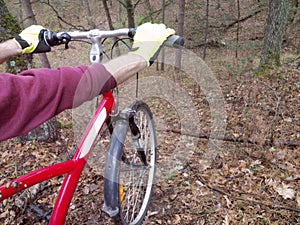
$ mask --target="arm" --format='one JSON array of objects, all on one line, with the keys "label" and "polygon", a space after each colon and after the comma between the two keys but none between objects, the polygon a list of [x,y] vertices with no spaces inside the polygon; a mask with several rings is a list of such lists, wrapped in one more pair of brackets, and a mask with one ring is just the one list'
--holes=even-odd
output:
[{"label": "arm", "polygon": [[46,30],[42,26],[38,25],[33,25],[23,30],[20,34],[16,35],[14,39],[9,40],[3,43],[0,43],[0,64],[1,64],[11,57],[16,56],[23,53],[23,54],[28,53],[37,53],[48,52],[53,50],[53,48],[52,48],[46,44],[43,38],[43,35]]},{"label": "arm", "polygon": [[133,75],[147,67],[147,63],[146,60],[140,56],[135,54],[128,54],[119,57],[108,62],[104,64],[105,68],[110,72],[115,79],[117,83],[117,84],[121,84]]},{"label": "arm", "polygon": [[18,75],[4,73],[0,75],[0,141],[17,136],[23,135],[64,110],[76,107],[86,101],[93,99],[94,97],[115,87],[116,83],[114,79],[102,64],[95,64],[89,67],[85,66],[71,67],[61,67],[57,69],[36,69],[25,71]]},{"label": "arm", "polygon": [[0,44],[0,64],[1,64],[11,57],[13,57],[21,54],[22,52],[22,50],[17,44],[14,40],[8,40],[8,41],[1,43]]},{"label": "arm", "polygon": [[[166,30],[164,26],[163,30],[153,29],[158,27],[150,27],[149,31],[157,30],[158,37],[152,39],[151,44],[142,45],[143,40],[136,39],[133,48],[135,51],[115,59],[104,64],[94,64],[90,67],[84,66],[74,67],[63,67],[56,69],[40,69],[24,71],[18,76],[10,74],[0,74],[0,141],[24,134],[66,109],[73,108],[94,97],[111,89],[125,81],[132,75],[148,66],[164,40],[174,31]],[[41,43],[38,41],[34,45],[27,47],[22,46],[22,53],[36,51]],[[41,49],[45,52],[51,49],[48,45],[46,49]],[[3,58],[9,57],[3,54]],[[143,35],[146,32],[142,31]]]},{"label": "arm", "polygon": [[118,84],[122,83],[132,75],[146,67],[146,61],[138,55],[133,54],[129,54],[115,59],[105,64],[94,64],[90,66],[66,67],[61,67],[57,69],[35,69],[22,72],[19,76],[5,73],[0,74],[0,141],[17,136],[23,135],[61,112],[67,109],[75,108],[86,101],[91,100],[95,97],[114,88]]}]

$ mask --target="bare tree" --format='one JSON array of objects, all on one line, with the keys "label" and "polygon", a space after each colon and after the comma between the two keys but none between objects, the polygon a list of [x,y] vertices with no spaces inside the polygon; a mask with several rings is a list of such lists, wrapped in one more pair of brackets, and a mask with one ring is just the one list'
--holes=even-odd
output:
[{"label": "bare tree", "polygon": [[135,19],[134,14],[135,16],[135,10],[137,6],[141,3],[141,0],[136,0],[138,1],[134,2],[131,0],[118,0],[119,3],[126,9],[127,15],[128,27],[135,27]]},{"label": "bare tree", "polygon": [[135,27],[134,13],[135,7],[137,3],[135,4],[133,4],[132,0],[122,0],[124,1],[118,0],[118,2],[122,5],[123,5],[127,12],[127,15],[128,27]]},{"label": "bare tree", "polygon": [[92,15],[90,6],[89,1],[90,0],[84,0],[84,2],[83,2],[85,6],[87,14],[87,20],[90,27],[94,29],[96,28],[96,26],[93,20],[93,16]]},{"label": "bare tree", "polygon": [[[37,128],[25,135],[20,137],[21,141],[25,142],[26,141],[34,140],[51,141],[55,140],[57,138],[56,119],[54,118],[44,123]],[[33,14],[32,6],[30,0],[22,0],[22,4],[24,8],[28,20],[30,25],[32,25],[37,24],[34,13]],[[46,53],[41,53],[43,54],[39,54],[40,60],[42,61],[43,67],[48,68],[50,68],[50,64],[48,59]]]},{"label": "bare tree", "polygon": [[[177,32],[179,36],[183,36],[184,26],[185,7],[185,0],[179,0],[179,4],[178,19],[178,27]],[[178,49],[176,52],[175,67],[177,68],[181,68],[181,49]]]},{"label": "bare tree", "polygon": [[259,68],[259,73],[264,74],[267,68],[276,66],[280,66],[280,54],[283,38],[284,33],[285,33],[288,15],[288,1],[284,0],[269,0],[269,12],[266,24],[264,37],[263,48]]},{"label": "bare tree", "polygon": [[[164,48],[162,48],[161,55],[161,70],[164,71],[165,57],[165,52]],[[165,0],[162,0],[162,23],[165,23]]]},{"label": "bare tree", "polygon": [[[30,25],[38,24],[37,23],[37,22],[34,14],[32,8],[30,0],[22,0],[22,4],[24,8],[28,20]],[[40,59],[42,63],[43,67],[48,68],[50,68],[50,64],[46,54],[44,53],[40,54],[39,55]]]},{"label": "bare tree", "polygon": [[240,11],[240,0],[237,0],[237,15],[238,19],[237,17],[238,24],[237,22],[236,38],[236,46],[235,57],[238,58],[239,41],[240,29],[240,16],[241,18]]},{"label": "bare tree", "polygon": [[115,29],[114,28],[112,20],[109,9],[107,2],[107,0],[102,0],[102,2],[106,15],[110,31],[111,30]]},{"label": "bare tree", "polygon": [[207,2],[206,5],[206,19],[205,24],[206,22],[205,31],[204,44],[203,59],[204,61],[206,58],[206,53],[208,40],[208,36],[209,20],[209,0],[205,1]]},{"label": "bare tree", "polygon": [[[110,12],[107,2],[107,0],[102,0],[102,2],[106,15],[109,27],[110,30],[114,30],[114,28]],[[115,48],[116,52],[115,50],[117,56],[119,56],[121,53],[120,49],[119,49],[118,38],[114,38],[116,44]]]},{"label": "bare tree", "polygon": [[[152,11],[152,7],[150,1],[151,0],[146,0],[145,4],[149,12],[149,15],[150,21],[153,21]],[[164,6],[164,1],[163,3],[163,8]]]}]

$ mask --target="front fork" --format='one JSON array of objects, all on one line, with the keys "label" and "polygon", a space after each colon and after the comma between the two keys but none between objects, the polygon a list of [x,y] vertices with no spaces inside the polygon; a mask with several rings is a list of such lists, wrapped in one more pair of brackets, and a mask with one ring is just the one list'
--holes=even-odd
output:
[{"label": "front fork", "polygon": [[121,150],[123,145],[129,128],[130,128],[135,146],[138,150],[142,148],[141,147],[139,140],[141,136],[140,131],[136,124],[134,118],[137,113],[133,110],[128,108],[120,112],[116,117],[112,118],[114,122],[114,127],[106,163],[105,167],[105,171],[104,178],[105,176],[104,189],[104,197],[105,201],[102,210],[111,217],[116,216],[119,212],[119,200],[120,196],[113,195],[112,193],[118,193],[119,189],[118,181],[120,161],[121,160],[126,163],[130,163],[123,151]]},{"label": "front fork", "polygon": [[[131,132],[131,136],[135,147],[138,153],[138,155],[141,160],[146,167],[147,165],[146,155],[145,153],[142,145],[141,134],[140,130],[136,123],[135,119],[136,115],[136,111],[130,108],[126,108],[121,112],[120,113],[114,120],[116,120],[116,126],[118,123],[118,126],[129,126]],[[126,159],[126,155],[124,159],[124,155],[121,157],[123,157],[122,160],[125,161]]]}]

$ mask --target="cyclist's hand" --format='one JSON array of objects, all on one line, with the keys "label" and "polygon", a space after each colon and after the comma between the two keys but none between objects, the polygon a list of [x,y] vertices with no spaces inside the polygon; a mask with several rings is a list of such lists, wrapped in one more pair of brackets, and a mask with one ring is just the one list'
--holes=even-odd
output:
[{"label": "cyclist's hand", "polygon": [[135,36],[134,37],[134,42],[132,48],[132,52],[141,56],[147,61],[148,66],[152,64],[157,57],[160,49],[165,40],[171,35],[175,33],[176,32],[172,29],[168,28],[163,24],[156,24],[146,23],[142,25],[138,27],[137,27]]},{"label": "cyclist's hand", "polygon": [[39,25],[33,25],[23,30],[20,34],[16,35],[14,39],[21,49],[23,54],[28,53],[40,53],[47,52],[51,51],[51,47],[45,42],[43,36],[45,31],[47,31],[45,28]]}]

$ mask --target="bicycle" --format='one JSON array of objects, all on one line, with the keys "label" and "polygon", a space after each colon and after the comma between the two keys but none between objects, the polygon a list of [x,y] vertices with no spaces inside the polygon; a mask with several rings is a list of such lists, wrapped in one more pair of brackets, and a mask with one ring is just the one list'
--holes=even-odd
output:
[{"label": "bicycle", "polygon": [[[65,175],[51,214],[48,225],[60,225],[64,223],[71,200],[81,174],[93,147],[95,141],[105,123],[108,125],[111,137],[105,168],[104,177],[104,205],[102,210],[114,220],[115,224],[126,224],[134,225],[141,224],[147,212],[149,205],[155,177],[156,151],[156,140],[155,129],[151,111],[148,105],[141,101],[137,101],[127,108],[119,112],[116,107],[113,90],[103,94],[103,97],[90,121],[74,154],[71,159],[48,166],[16,178],[0,187],[0,202],[5,199],[34,185],[61,175]],[[136,29],[121,28],[116,30],[106,31],[96,29],[87,31],[57,32],[45,32],[44,39],[51,46],[64,44],[67,50],[69,42],[75,40],[90,39],[92,46],[90,52],[90,63],[100,63],[103,57],[102,40],[108,38],[114,38],[122,36],[127,36],[133,38]],[[165,45],[175,47],[183,45],[183,38],[173,35],[166,40]],[[127,145],[129,142],[131,146]]]}]

